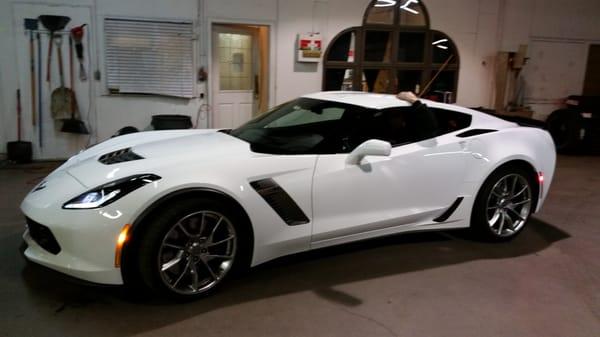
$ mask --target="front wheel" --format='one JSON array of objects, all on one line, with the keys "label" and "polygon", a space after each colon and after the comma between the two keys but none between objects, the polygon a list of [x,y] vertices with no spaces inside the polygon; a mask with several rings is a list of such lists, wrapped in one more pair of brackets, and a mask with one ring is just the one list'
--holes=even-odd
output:
[{"label": "front wheel", "polygon": [[534,186],[526,171],[517,167],[506,167],[496,171],[487,179],[477,195],[472,214],[471,227],[480,237],[489,241],[504,241],[514,238],[525,226],[533,210],[534,204]]},{"label": "front wheel", "polygon": [[211,293],[231,274],[232,270],[240,267],[243,263],[239,257],[241,251],[245,250],[244,226],[240,224],[242,220],[222,204],[208,199],[192,199],[173,205],[170,209],[150,223],[140,245],[140,273],[144,282],[151,288],[169,296],[182,299],[194,298]]}]

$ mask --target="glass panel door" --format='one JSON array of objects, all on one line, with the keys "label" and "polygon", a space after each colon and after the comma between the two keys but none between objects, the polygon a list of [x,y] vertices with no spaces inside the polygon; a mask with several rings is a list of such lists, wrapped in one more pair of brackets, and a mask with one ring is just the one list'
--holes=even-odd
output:
[{"label": "glass panel door", "polygon": [[248,34],[218,33],[219,45],[219,70],[220,90],[252,90],[253,86],[252,79],[253,70],[252,47],[252,36]]}]

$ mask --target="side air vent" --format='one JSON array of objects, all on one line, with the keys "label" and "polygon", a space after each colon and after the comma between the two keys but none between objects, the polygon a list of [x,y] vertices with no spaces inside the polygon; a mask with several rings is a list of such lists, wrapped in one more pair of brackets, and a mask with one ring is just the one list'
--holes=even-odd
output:
[{"label": "side air vent", "polygon": [[438,217],[432,221],[439,222],[443,222],[445,221],[454,213],[461,203],[463,199],[463,197],[458,197],[450,206],[447,210]]},{"label": "side air vent", "polygon": [[124,162],[132,161],[141,159],[145,159],[143,157],[133,152],[131,148],[127,148],[108,153],[101,156],[98,160],[101,164],[109,165]]},{"label": "side air vent", "polygon": [[268,178],[252,182],[250,184],[278,215],[290,226],[301,225],[309,222],[308,218],[294,201],[273,179]]},{"label": "side air vent", "polygon": [[474,136],[488,133],[497,132],[497,130],[491,129],[473,129],[466,131],[455,136],[462,138],[470,137]]}]

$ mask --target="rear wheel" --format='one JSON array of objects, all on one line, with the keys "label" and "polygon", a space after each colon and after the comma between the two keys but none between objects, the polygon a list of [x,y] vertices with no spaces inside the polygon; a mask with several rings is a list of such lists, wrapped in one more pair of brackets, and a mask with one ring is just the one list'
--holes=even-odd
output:
[{"label": "rear wheel", "polygon": [[577,112],[567,109],[557,110],[550,115],[547,120],[547,128],[553,138],[557,151],[563,153],[569,153],[577,150],[581,143],[580,134],[582,126],[581,118]]},{"label": "rear wheel", "polygon": [[527,171],[519,167],[505,167],[494,172],[487,179],[477,195],[472,214],[471,227],[481,238],[492,241],[502,241],[514,238],[525,226],[528,221],[534,206],[535,189]]},{"label": "rear wheel", "polygon": [[153,289],[172,297],[187,299],[209,294],[215,290],[234,270],[244,267],[244,259],[237,257],[248,255],[240,252],[247,251],[245,223],[225,205],[209,199],[199,198],[198,199],[186,200],[171,206],[166,212],[148,224],[146,232],[140,242],[140,274],[144,283]]}]

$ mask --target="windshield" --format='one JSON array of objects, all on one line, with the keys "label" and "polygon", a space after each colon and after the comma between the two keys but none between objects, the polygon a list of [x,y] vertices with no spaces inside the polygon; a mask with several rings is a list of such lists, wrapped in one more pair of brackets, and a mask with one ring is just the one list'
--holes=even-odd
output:
[{"label": "windshield", "polygon": [[231,135],[250,143],[253,151],[257,152],[277,154],[318,154],[344,152],[345,148],[344,144],[340,144],[336,136],[350,114],[362,109],[356,106],[341,103],[305,98],[300,98],[275,107],[266,113],[231,131]]}]

